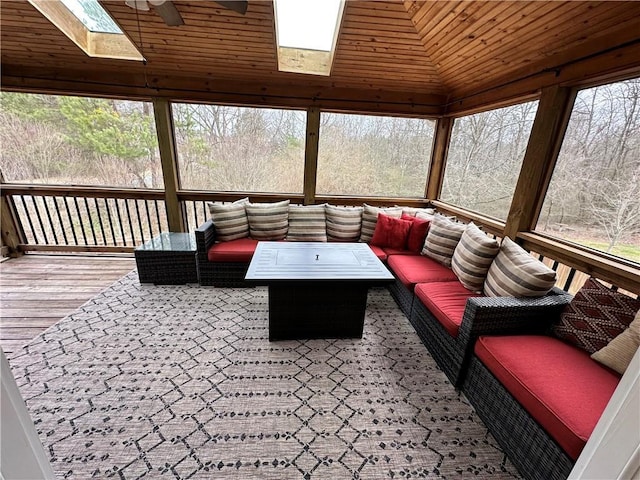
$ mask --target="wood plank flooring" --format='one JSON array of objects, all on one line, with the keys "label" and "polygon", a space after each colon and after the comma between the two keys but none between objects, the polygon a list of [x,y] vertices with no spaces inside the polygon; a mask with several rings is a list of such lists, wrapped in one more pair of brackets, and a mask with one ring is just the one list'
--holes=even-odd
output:
[{"label": "wood plank flooring", "polygon": [[0,263],[0,345],[6,354],[12,353],[52,325],[69,314],[116,280],[135,268],[135,260],[132,254],[113,255],[79,254],[64,255],[40,254],[28,254],[18,258],[7,259]]}]

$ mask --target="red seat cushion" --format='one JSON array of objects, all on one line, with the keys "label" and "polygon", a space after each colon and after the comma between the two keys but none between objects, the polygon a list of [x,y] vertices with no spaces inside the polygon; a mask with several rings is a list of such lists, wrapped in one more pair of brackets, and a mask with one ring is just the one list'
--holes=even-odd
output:
[{"label": "red seat cushion", "polygon": [[468,290],[459,282],[441,282],[421,283],[415,286],[415,295],[428,309],[438,320],[451,336],[457,338],[468,298],[482,296]]},{"label": "red seat cushion", "polygon": [[618,384],[620,376],[592,360],[586,352],[555,338],[547,336],[525,335],[521,336],[480,337],[475,346],[475,354],[512,395],[566,452],[572,459],[577,459]]},{"label": "red seat cushion", "polygon": [[383,262],[387,260],[388,256],[384,249],[382,247],[376,246],[369,244],[369,246],[375,255]]},{"label": "red seat cushion", "polygon": [[250,238],[243,238],[226,242],[215,243],[207,252],[207,257],[210,262],[244,262],[249,263],[253,255],[258,242],[258,240]]},{"label": "red seat cushion", "polygon": [[427,257],[419,255],[393,255],[389,257],[388,264],[397,277],[409,290],[413,291],[414,287],[417,283],[429,282],[452,281],[458,280],[452,270]]}]

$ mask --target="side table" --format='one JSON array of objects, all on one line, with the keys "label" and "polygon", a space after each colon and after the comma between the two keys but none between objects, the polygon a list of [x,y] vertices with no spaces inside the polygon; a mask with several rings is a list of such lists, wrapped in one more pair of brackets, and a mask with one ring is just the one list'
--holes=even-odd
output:
[{"label": "side table", "polygon": [[198,279],[196,263],[196,248],[195,235],[188,233],[163,232],[158,236],[136,248],[134,252],[140,283],[171,284],[198,283]]}]

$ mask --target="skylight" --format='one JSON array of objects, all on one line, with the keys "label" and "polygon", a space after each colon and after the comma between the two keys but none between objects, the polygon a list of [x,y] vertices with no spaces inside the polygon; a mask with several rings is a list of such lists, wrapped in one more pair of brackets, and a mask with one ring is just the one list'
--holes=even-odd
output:
[{"label": "skylight", "polygon": [[122,34],[122,31],[99,3],[97,0],[60,0],[84,25],[88,30],[92,32],[113,33]]},{"label": "skylight", "polygon": [[104,9],[97,0],[27,0],[31,4],[89,56],[96,57],[142,61],[144,58],[111,17]]},{"label": "skylight", "polygon": [[334,55],[338,31],[344,8],[344,0],[274,0],[276,23],[276,33],[278,49],[278,67],[281,71],[329,76]]}]

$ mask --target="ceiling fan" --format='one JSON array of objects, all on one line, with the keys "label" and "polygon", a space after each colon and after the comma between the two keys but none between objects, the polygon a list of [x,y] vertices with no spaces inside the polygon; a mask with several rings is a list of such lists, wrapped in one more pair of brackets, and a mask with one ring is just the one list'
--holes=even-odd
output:
[{"label": "ceiling fan", "polygon": [[[151,6],[164,21],[168,26],[178,26],[184,24],[184,20],[171,0],[125,0],[125,4],[132,8],[143,11],[149,11]],[[243,15],[247,12],[248,0],[233,0],[223,1],[215,1],[220,5],[231,10]]]}]

